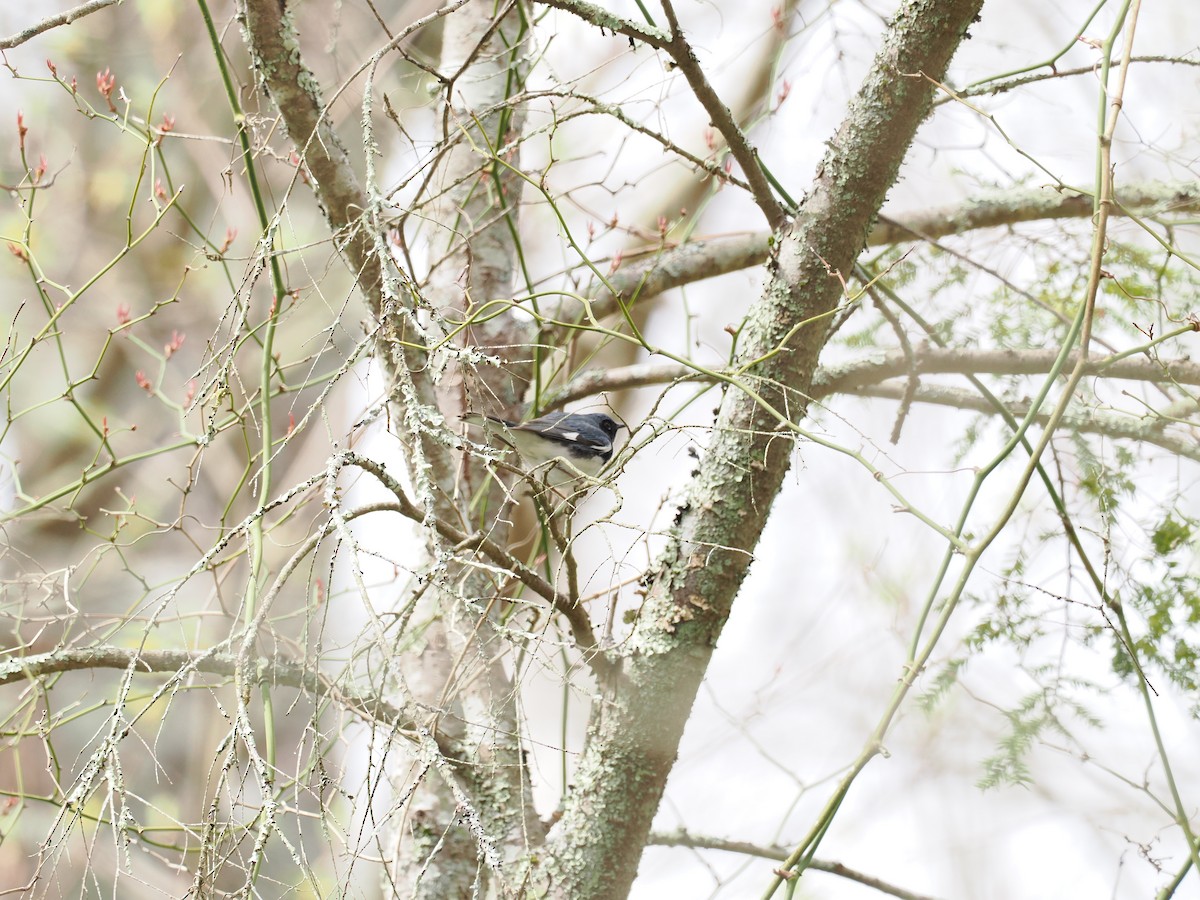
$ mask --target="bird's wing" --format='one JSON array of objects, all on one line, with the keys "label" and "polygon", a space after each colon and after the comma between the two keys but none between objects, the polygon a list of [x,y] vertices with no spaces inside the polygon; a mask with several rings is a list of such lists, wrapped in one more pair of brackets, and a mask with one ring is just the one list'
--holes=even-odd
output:
[{"label": "bird's wing", "polygon": [[516,430],[526,430],[534,432],[549,440],[568,445],[580,445],[599,450],[603,450],[610,447],[611,443],[602,433],[598,436],[582,433],[570,427],[569,416],[565,416],[552,422],[546,422],[538,420],[518,426]]}]

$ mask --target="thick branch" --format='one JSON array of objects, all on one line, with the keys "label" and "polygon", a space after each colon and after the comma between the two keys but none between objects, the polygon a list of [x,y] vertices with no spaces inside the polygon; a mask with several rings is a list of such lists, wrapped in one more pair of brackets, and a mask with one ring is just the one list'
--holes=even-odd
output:
[{"label": "thick branch", "polygon": [[[150,674],[174,674],[194,671],[233,678],[237,673],[239,660],[236,654],[202,651],[130,649],[112,646],[97,646],[75,649],[60,649],[46,653],[0,660],[0,687],[63,672],[99,669],[129,669]],[[329,697],[345,708],[362,715],[365,719],[399,725],[399,733],[415,740],[420,728],[410,713],[377,696],[348,691],[335,685],[312,669],[276,658],[272,660],[258,659],[250,666],[262,683],[298,688],[315,697]]]},{"label": "thick branch", "polygon": [[[931,404],[994,415],[999,413],[993,402],[974,391],[941,385],[919,384],[913,392],[909,378],[920,374],[997,375],[1046,375],[1056,357],[1053,351],[966,351],[919,348],[913,355],[911,368],[903,354],[896,350],[879,359],[861,361],[816,371],[808,396],[816,400],[839,393]],[[1069,414],[1062,419],[1064,429],[1153,444],[1178,455],[1200,461],[1200,449],[1191,438],[1166,432],[1165,428],[1196,413],[1196,403],[1184,399],[1167,411],[1150,411],[1138,418],[1086,408]],[[602,392],[686,382],[716,383],[706,375],[679,363],[638,365],[588,373],[574,380],[565,391],[555,395],[547,407],[552,409]],[[1188,360],[1153,360],[1136,356],[1112,362],[1097,359],[1085,367],[1085,375],[1157,383],[1200,385],[1200,365]],[[1009,402],[1006,407],[1013,416],[1022,417],[1029,411],[1027,403]],[[1049,415],[1040,415],[1034,420],[1044,424]],[[1077,355],[1071,355],[1067,365],[1077,364]],[[888,381],[898,377],[907,379],[902,384]]]},{"label": "thick branch", "polygon": [[[813,396],[854,391],[901,375],[946,374],[1035,375],[1048,373],[1057,355],[1058,350],[958,350],[919,346],[914,348],[911,360],[899,351],[892,351],[879,358],[824,368],[814,376]],[[1139,355],[1112,361],[1103,357],[1089,360],[1084,369],[1084,375],[1152,382],[1173,382],[1181,384],[1200,384],[1200,364],[1186,359],[1158,360]],[[1078,354],[1071,354],[1066,364],[1067,370],[1078,363]]]},{"label": "thick branch", "polygon": [[[521,752],[512,682],[504,668],[501,633],[463,597],[494,596],[499,591],[491,567],[446,566],[433,589],[418,594],[419,617],[431,623],[422,638],[433,649],[423,654],[402,654],[399,663],[407,691],[420,702],[447,709],[457,721],[439,723],[479,763],[462,774],[477,802],[468,816],[458,795],[426,783],[388,827],[404,825],[408,836],[396,839],[387,874],[426,896],[456,895],[476,881],[478,847],[501,845],[515,859],[542,826],[532,808]],[[402,437],[407,444],[410,472],[422,506],[419,522],[445,527],[461,513],[455,500],[475,498],[474,490],[460,491],[462,480],[442,413],[462,410],[462,379],[442,378],[435,392],[432,371],[406,328],[405,307],[409,300],[385,281],[378,213],[360,186],[320,96],[316,79],[303,63],[290,9],[278,0],[239,0],[254,63],[307,167],[337,245],[382,328],[377,353],[395,376]],[[447,81],[449,94],[445,121],[446,137],[464,123],[480,146],[497,147],[504,139],[499,123],[520,131],[520,110],[494,105],[522,81],[526,19],[509,4],[464,3],[444,26],[445,67],[456,73]],[[459,308],[472,289],[484,297],[509,295],[512,288],[512,230],[520,192],[504,190],[504,175],[493,185],[502,205],[491,205],[492,161],[482,170],[470,140],[457,145],[444,165],[455,171],[458,159],[473,176],[442,197],[446,205],[433,215],[456,243],[463,225],[502,213],[489,227],[470,227],[470,274],[463,284],[458,266],[442,266],[429,277],[429,295],[437,309]],[[528,345],[532,328],[499,316],[470,331],[469,342],[510,352]],[[484,371],[497,376],[484,393],[508,406],[521,380],[515,366]],[[503,524],[493,519],[487,538],[455,533],[462,551],[504,552],[492,540],[503,540]],[[594,645],[585,611],[561,604],[575,634]],[[481,122],[476,116],[486,107],[498,110]],[[410,514],[417,508],[397,494]]]},{"label": "thick branch", "polygon": [[[867,239],[873,245],[884,245],[918,239],[933,239],[983,228],[1004,226],[1033,221],[1092,217],[1095,205],[1091,194],[1072,193],[1047,186],[973,198],[959,204],[901,216],[896,219],[882,217]],[[1191,181],[1176,183],[1151,183],[1122,187],[1111,215],[1150,215],[1171,212],[1194,212],[1200,208],[1200,182]]]},{"label": "thick branch", "polygon": [[0,39],[0,50],[12,49],[22,44],[36,36],[54,28],[70,24],[78,19],[107,7],[115,5],[121,0],[92,0],[57,15],[50,16],[7,38]]},{"label": "thick branch", "polygon": [[[789,849],[776,846],[763,846],[745,842],[698,836],[682,832],[670,833],[656,833],[651,835],[649,843],[656,846],[676,846],[703,849],[713,849],[779,861],[787,860]],[[836,875],[872,888],[884,894],[907,900],[933,900],[927,895],[914,893],[839,863],[812,860],[807,864],[809,869]]]},{"label": "thick branch", "polygon": [[[1035,188],[969,199],[960,204],[881,218],[868,235],[867,244],[877,246],[920,240],[934,240],[983,228],[999,227],[1034,221],[1091,217],[1095,203],[1089,195],[1071,194],[1047,188]],[[636,297],[641,301],[671,289],[759,265],[766,260],[770,247],[770,234],[764,232],[683,244],[642,262],[626,265],[607,279],[624,301]],[[1200,181],[1163,184],[1153,183],[1123,187],[1112,215],[1158,215],[1169,212],[1194,213],[1200,210]],[[592,312],[599,318],[617,313],[615,296],[604,290],[592,299]]]},{"label": "thick branch", "polygon": [[381,270],[370,229],[361,219],[369,206],[343,145],[333,128],[325,106],[319,95],[316,79],[304,64],[298,49],[299,40],[285,6],[275,0],[241,0],[240,4],[251,54],[262,83],[279,110],[288,133],[296,145],[312,178],[315,193],[345,260],[357,277],[359,286],[374,314],[382,315]]},{"label": "thick branch", "polygon": [[[1152,412],[1136,417],[1091,409],[1065,414],[1060,421],[1060,427],[1065,430],[1104,435],[1109,438],[1133,440],[1161,447],[1176,455],[1200,462],[1200,448],[1192,437],[1165,432],[1164,428],[1179,418],[1196,413],[1197,403],[1187,399],[1167,417],[1161,417]],[[969,390],[939,385],[919,385],[912,395],[912,401],[995,415],[999,412],[991,401]],[[908,390],[907,384],[888,383],[865,386],[856,391],[862,396],[903,400]],[[1019,418],[1029,413],[1029,403],[1024,400],[1004,403],[1010,414]],[[1043,425],[1051,419],[1049,412],[1036,414],[1034,421]]]},{"label": "thick branch", "polygon": [[[1058,352],[1049,350],[985,350],[977,351],[917,346],[910,357],[896,349],[875,357],[816,369],[809,394],[814,399],[834,394],[856,392],[895,377],[932,374],[989,375],[1043,375],[1049,372]],[[562,390],[551,395],[544,408],[555,409],[603,393],[680,382],[712,382],[709,376],[683,364],[674,363],[660,364],[644,363],[620,368],[583,372]],[[1095,358],[1085,366],[1084,375],[1156,383],[1200,385],[1200,364],[1187,359],[1151,359],[1141,355],[1119,359]],[[1071,354],[1066,365],[1073,366],[1078,362],[1078,354]]]}]

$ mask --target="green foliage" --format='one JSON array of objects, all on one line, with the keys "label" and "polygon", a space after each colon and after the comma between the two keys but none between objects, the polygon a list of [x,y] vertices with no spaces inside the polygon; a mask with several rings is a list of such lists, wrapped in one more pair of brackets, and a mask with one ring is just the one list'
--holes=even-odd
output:
[{"label": "green foliage", "polygon": [[1142,557],[1138,569],[1147,573],[1122,593],[1126,618],[1137,618],[1137,626],[1130,624],[1136,635],[1132,647],[1114,635],[1112,663],[1115,672],[1127,679],[1147,677],[1153,686],[1157,672],[1187,696],[1192,717],[1200,717],[1200,675],[1197,671],[1197,662],[1200,658],[1200,576],[1196,571],[1195,521],[1171,510],[1148,534],[1153,552]]},{"label": "green foliage", "polygon": [[1039,742],[1045,739],[1061,738],[1072,739],[1072,733],[1065,720],[1069,717],[1089,727],[1097,727],[1101,724],[1084,705],[1072,699],[1071,688],[1082,688],[1091,692],[1095,686],[1079,680],[1059,678],[1056,668],[1047,668],[1030,673],[1039,682],[1049,679],[1048,686],[1023,696],[1015,707],[1004,712],[1006,731],[998,743],[995,752],[983,761],[984,773],[976,784],[983,790],[1009,785],[1025,785],[1031,782],[1028,758]]},{"label": "green foliage", "polygon": [[1048,729],[1062,731],[1047,706],[1045,693],[1038,691],[1023,698],[1017,707],[1004,713],[1009,729],[999,743],[997,752],[984,760],[984,774],[977,783],[980,788],[987,789],[1007,785],[1024,785],[1030,783],[1031,777],[1026,760],[1037,739]]},{"label": "green foliage", "polygon": [[1075,449],[1077,460],[1076,464],[1080,472],[1077,485],[1084,495],[1094,501],[1098,509],[1108,515],[1117,510],[1123,499],[1133,495],[1136,487],[1133,478],[1134,458],[1125,448],[1117,447],[1116,452],[1101,456],[1094,452],[1090,442],[1076,432],[1072,437],[1072,444]]},{"label": "green foliage", "polygon": [[1159,556],[1167,556],[1180,548],[1182,544],[1191,539],[1194,532],[1192,524],[1189,520],[1178,518],[1173,513],[1169,513],[1153,532],[1151,538],[1155,553]]},{"label": "green foliage", "polygon": [[966,665],[968,661],[966,657],[961,656],[950,660],[941,666],[933,677],[931,684],[916,697],[916,705],[927,714],[937,708],[948,695],[952,687],[958,683],[960,672]]}]

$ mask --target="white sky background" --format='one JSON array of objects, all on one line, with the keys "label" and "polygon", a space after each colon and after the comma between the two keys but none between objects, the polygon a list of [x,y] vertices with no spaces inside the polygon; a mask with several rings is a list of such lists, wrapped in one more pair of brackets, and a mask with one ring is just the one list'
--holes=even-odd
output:
[{"label": "white sky background", "polygon": [[[994,648],[968,664],[961,683],[929,716],[908,702],[885,744],[889,755],[874,759],[852,789],[817,856],[837,861],[915,892],[960,899],[1151,897],[1183,863],[1182,841],[1152,801],[1116,776],[1166,792],[1139,696],[1109,673],[1107,644],[1091,654],[1069,641],[1045,640],[1020,657]],[[943,550],[939,539],[913,517],[894,512],[892,500],[854,460],[806,443],[798,454],[694,710],[656,826],[706,836],[787,845],[803,836],[876,723],[895,683],[916,616]],[[802,4],[810,26],[788,45],[776,81],[788,78],[792,90],[781,112],[751,134],[773,171],[799,198],[875,48],[887,4]],[[896,448],[887,443],[897,405],[891,402],[837,399],[809,425],[862,452],[888,473],[909,472],[896,482],[924,510],[943,523],[952,521],[975,466],[994,448],[986,442],[956,464],[950,453],[972,416],[916,407]],[[895,213],[951,203],[988,189],[1048,183],[991,125],[971,111],[947,104],[923,128],[886,208]],[[625,38],[603,41],[567,15],[550,13],[543,24],[551,66],[560,79],[582,78],[585,91],[627,107],[702,156],[704,119],[648,49],[628,54]],[[1115,153],[1118,182],[1196,178],[1200,92],[1198,69],[1149,63],[1131,70]],[[1068,183],[1089,186],[1094,178],[1097,83],[1081,75],[980,100],[1015,144]],[[618,485],[622,502],[614,524],[583,535],[583,570],[602,580],[651,522],[665,529],[692,464],[686,447],[703,444],[715,395],[710,393],[676,422],[696,430],[670,432],[632,462]],[[1077,696],[1104,722],[1099,730],[1074,723],[1079,744],[1037,745],[1030,754],[1031,785],[980,791],[975,785],[1006,727],[1002,711],[1036,687],[1021,667],[1060,659],[1065,668],[1106,688]],[[952,68],[956,83],[1031,64],[1059,50],[1089,14],[1091,1],[991,0]],[[616,127],[599,117],[571,130],[555,148],[562,185],[598,169],[628,187],[615,197],[599,187],[578,197],[600,221],[620,208],[623,221],[653,220],[659,182],[680,177],[656,148],[633,139],[614,161]],[[646,853],[633,897],[760,897],[774,864],[721,853],[652,848]],[[719,93],[733,93],[771,23],[769,3],[678,4]],[[759,275],[753,271],[689,287],[685,297],[695,341],[719,361],[730,340],[722,329],[757,298]],[[526,682],[535,746],[539,810],[548,813],[557,801],[560,683],[551,675]],[[1187,809],[1200,805],[1200,728],[1161,678],[1155,710]],[[1136,53],[1197,56],[1200,8],[1187,0],[1145,4],[1138,23]],[[706,211],[697,236],[762,229],[761,216],[746,198],[727,188]],[[987,596],[1018,538],[1032,541],[1053,518],[1036,484],[1023,502],[1040,513],[1036,527],[1015,528],[988,553],[974,583]],[[524,223],[535,271],[551,272],[574,260],[547,213],[534,211]],[[1154,466],[1128,510],[1149,516],[1175,481],[1195,482],[1195,467]],[[971,238],[971,251],[1021,284],[1037,286],[1036,265],[1010,247],[989,252],[985,236]],[[646,328],[652,343],[685,350],[679,295],[662,300]],[[881,896],[841,878],[811,871],[797,895],[843,900]],[[1062,549],[1039,558],[1024,578],[1051,591],[1064,591]],[[1016,469],[999,473],[973,520],[984,526],[1006,496]],[[973,626],[976,612],[964,605],[937,661],[956,653],[956,638]],[[28,22],[28,8],[0,7],[0,31],[9,34]],[[625,398],[618,409],[632,424],[641,420],[653,396]],[[1081,43],[1060,62],[1061,69],[1091,64],[1098,53]],[[585,707],[577,703],[571,714],[571,750],[580,748]],[[394,442],[382,434],[362,450],[379,459],[394,453]],[[403,557],[396,530],[364,537]],[[1085,33],[1102,40],[1113,19],[1107,7]],[[996,286],[981,274],[964,288],[985,298]],[[624,55],[616,73],[599,69],[609,53]],[[1117,219],[1109,231],[1128,238],[1136,227]],[[609,498],[599,495],[583,515],[605,512]],[[1161,874],[1138,852],[1141,844],[1163,865]],[[574,212],[573,227],[581,234],[590,216]],[[634,18],[634,4],[608,4]],[[389,165],[404,172],[413,160],[394,159]],[[391,577],[383,565],[366,582]],[[1200,517],[1194,491],[1187,514]],[[1199,883],[1194,872],[1178,896]]]}]

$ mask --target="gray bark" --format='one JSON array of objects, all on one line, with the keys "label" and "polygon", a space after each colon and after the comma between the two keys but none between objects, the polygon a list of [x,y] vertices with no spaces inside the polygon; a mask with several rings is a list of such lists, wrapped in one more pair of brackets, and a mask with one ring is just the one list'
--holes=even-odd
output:
[{"label": "gray bark", "polygon": [[[516,705],[518,692],[504,666],[511,648],[492,620],[503,608],[501,582],[489,572],[454,561],[418,604],[414,621],[428,622],[423,653],[402,653],[395,660],[404,673],[407,690],[420,701],[443,712],[430,726],[455,747],[456,772],[468,802],[444,779],[425,778],[399,817],[389,877],[401,894],[430,898],[471,896],[479,883],[489,884],[493,896],[512,896],[529,839],[540,842],[544,827],[533,812]],[[445,18],[440,72],[448,81],[442,112],[444,151],[428,187],[437,199],[422,218],[424,227],[435,229],[427,241],[435,258],[424,297],[442,317],[462,321],[475,306],[512,297],[516,257],[514,239],[523,183],[511,170],[521,164],[516,150],[500,161],[493,154],[523,128],[523,108],[512,99],[523,87],[531,36],[516,6],[473,0]],[[453,424],[468,410],[508,414],[519,402],[531,369],[528,358],[535,331],[508,312],[467,328],[459,343],[488,350],[501,364],[461,365],[454,360],[439,374],[438,409]],[[509,533],[504,487],[476,461],[465,459],[430,502],[437,516],[465,523],[503,546]],[[396,795],[405,796],[424,763],[415,758],[391,774]],[[472,520],[470,505],[480,489],[488,493],[486,520]]]}]

